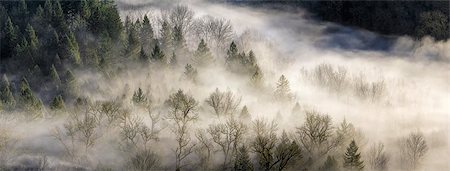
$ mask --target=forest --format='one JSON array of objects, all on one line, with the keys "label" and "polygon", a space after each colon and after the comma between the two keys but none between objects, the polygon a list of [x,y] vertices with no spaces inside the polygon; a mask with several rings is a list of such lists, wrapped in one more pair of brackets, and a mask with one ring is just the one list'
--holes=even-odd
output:
[{"label": "forest", "polygon": [[[240,171],[263,170],[359,171],[416,170],[449,170],[448,93],[450,71],[450,44],[446,40],[449,35],[439,29],[448,29],[448,13],[430,12],[409,20],[395,29],[388,27],[370,29],[384,24],[376,20],[356,24],[379,33],[327,23],[337,15],[319,13],[325,21],[308,18],[308,6],[295,13],[259,7],[202,1],[180,2],[138,1],[86,0],[68,1],[52,0],[38,1],[0,1],[0,170],[177,170],[231,170]],[[331,48],[331,44],[344,42],[353,47],[360,43],[358,34],[372,36],[375,44],[380,33],[399,35],[389,51],[354,50]],[[343,23],[353,25],[357,21],[345,14]],[[327,33],[328,26],[345,31],[335,33]],[[408,3],[397,3],[407,9],[416,9]],[[409,25],[427,25],[411,31]],[[442,10],[430,4],[429,9]],[[310,5],[317,10],[325,8]]]}]

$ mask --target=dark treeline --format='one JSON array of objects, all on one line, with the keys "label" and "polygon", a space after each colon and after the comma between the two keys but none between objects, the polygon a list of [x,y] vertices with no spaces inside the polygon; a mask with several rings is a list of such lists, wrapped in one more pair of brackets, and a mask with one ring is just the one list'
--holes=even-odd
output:
[{"label": "dark treeline", "polygon": [[221,2],[228,2],[230,3],[281,9],[295,9],[295,7],[301,7],[305,8],[321,20],[334,22],[345,25],[358,27],[388,35],[408,35],[417,38],[428,36],[434,37],[437,40],[443,40],[448,39],[450,35],[449,18],[449,13],[450,9],[449,1],[360,1],[313,1],[291,0],[264,0],[220,1]]}]

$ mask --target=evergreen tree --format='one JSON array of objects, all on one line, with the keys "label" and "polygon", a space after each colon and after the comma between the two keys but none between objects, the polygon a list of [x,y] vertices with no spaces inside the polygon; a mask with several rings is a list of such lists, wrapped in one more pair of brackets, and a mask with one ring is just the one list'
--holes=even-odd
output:
[{"label": "evergreen tree", "polygon": [[53,3],[52,18],[52,22],[54,27],[61,33],[63,33],[67,32],[68,28],[67,23],[66,25],[64,17],[64,13],[63,11],[59,0],[57,0]]},{"label": "evergreen tree", "polygon": [[149,49],[154,46],[152,45],[154,40],[154,33],[152,25],[151,26],[150,21],[146,14],[143,20],[141,32],[140,38],[141,38],[142,45],[143,45],[145,49]]},{"label": "evergreen tree", "polygon": [[277,83],[277,85],[276,89],[274,93],[274,95],[277,100],[290,100],[292,99],[292,95],[290,91],[291,91],[290,89],[289,82],[283,74],[279,79]]},{"label": "evergreen tree", "polygon": [[52,65],[50,71],[50,75],[53,82],[55,83],[57,87],[61,84],[61,80],[57,71],[54,65]]},{"label": "evergreen tree", "polygon": [[184,74],[187,79],[195,82],[197,77],[197,73],[198,74],[196,69],[190,64],[186,64]]},{"label": "evergreen tree", "polygon": [[53,5],[51,0],[46,0],[44,6],[44,18],[49,22],[51,21],[53,14]]},{"label": "evergreen tree", "polygon": [[172,51],[172,55],[169,62],[171,66],[176,66],[177,64],[177,57],[174,51],[173,53]]},{"label": "evergreen tree", "polygon": [[21,104],[23,109],[30,112],[32,111],[35,112],[40,112],[42,108],[42,102],[35,96],[30,87],[28,82],[25,77],[23,77],[20,86],[20,93],[19,98],[20,104]]},{"label": "evergreen tree", "polygon": [[158,44],[155,44],[155,47],[153,49],[152,56],[151,56],[153,61],[164,63],[166,63],[167,62],[165,58],[165,56],[163,52],[159,47]]},{"label": "evergreen tree", "polygon": [[245,145],[243,146],[241,146],[237,152],[235,160],[234,169],[236,171],[252,171],[253,169],[253,165],[250,159],[248,152],[248,150]]},{"label": "evergreen tree", "polygon": [[344,156],[344,165],[343,163],[344,168],[354,171],[361,170],[364,168],[363,161],[361,161],[361,157],[359,152],[358,151],[358,147],[355,142],[354,139],[349,145],[347,149],[347,151]]},{"label": "evergreen tree", "polygon": [[135,58],[138,52],[139,46],[139,42],[138,35],[136,29],[137,28],[131,27],[128,32],[127,35],[127,43],[125,51],[125,55],[128,55],[126,56],[133,59],[137,59]]},{"label": "evergreen tree", "polygon": [[15,50],[15,48],[18,42],[18,37],[16,29],[11,20],[12,19],[8,17],[6,22],[5,25],[4,35],[5,37],[1,40],[5,41],[1,43],[2,54],[0,58],[1,59],[5,59],[14,56]]},{"label": "evergreen tree", "polygon": [[249,53],[248,58],[248,64],[250,68],[255,66],[257,65],[256,60],[255,54],[254,53],[252,49]]},{"label": "evergreen tree", "polygon": [[242,108],[240,115],[239,114],[240,119],[245,120],[249,120],[251,117],[246,105]]},{"label": "evergreen tree", "polygon": [[141,48],[139,58],[144,64],[148,63],[150,61],[148,55],[145,53],[144,48],[142,45]]},{"label": "evergreen tree", "polygon": [[26,30],[27,36],[29,43],[30,49],[32,50],[32,54],[35,55],[37,54],[35,54],[39,47],[39,42],[34,29],[33,28],[30,24],[28,24]]},{"label": "evergreen tree", "polygon": [[148,100],[146,96],[143,92],[141,88],[137,88],[139,89],[137,90],[133,93],[132,102],[136,105],[144,105],[147,101]]},{"label": "evergreen tree", "polygon": [[170,52],[168,51],[173,50],[172,47],[172,31],[169,24],[166,20],[164,20],[161,26],[161,31],[160,29],[161,37],[161,43],[163,48],[165,52]]},{"label": "evergreen tree", "polygon": [[90,18],[91,14],[90,8],[88,2],[85,0],[81,0],[80,7],[80,9],[79,9],[81,17],[86,20]]},{"label": "evergreen tree", "polygon": [[183,32],[183,30],[182,26],[174,26],[173,31],[173,35],[172,33],[173,39],[173,46],[175,50],[181,50],[185,48],[185,40]]},{"label": "evergreen tree", "polygon": [[257,66],[255,66],[255,71],[251,77],[250,79],[250,83],[253,87],[257,88],[261,88],[263,85],[263,74],[259,67]]},{"label": "evergreen tree", "polygon": [[65,110],[65,104],[62,96],[61,95],[57,95],[59,96],[54,97],[50,104],[50,109],[54,111]]},{"label": "evergreen tree", "polygon": [[16,102],[12,93],[10,89],[10,84],[8,78],[4,74],[0,83],[0,104],[2,104],[4,109],[10,110],[14,108],[16,104]]},{"label": "evergreen tree", "polygon": [[227,56],[226,60],[228,64],[230,64],[238,59],[238,55],[239,55],[237,47],[234,41],[232,41],[229,48],[227,52]]},{"label": "evergreen tree", "polygon": [[319,171],[338,171],[340,170],[336,159],[334,157],[330,156],[328,156],[327,159],[323,165],[319,169]]},{"label": "evergreen tree", "polygon": [[64,83],[66,95],[71,96],[75,95],[78,91],[78,87],[76,79],[73,73],[69,70],[68,69],[65,75],[65,78]]},{"label": "evergreen tree", "polygon": [[66,34],[65,36],[63,48],[64,54],[64,59],[68,59],[71,63],[71,64],[78,65],[81,63],[80,53],[79,51],[79,47],[74,34],[70,30],[69,34]]},{"label": "evergreen tree", "polygon": [[209,48],[208,47],[204,40],[205,39],[201,39],[200,43],[198,45],[197,49],[194,53],[194,61],[197,65],[202,66],[204,66],[209,64],[212,62],[213,58]]}]

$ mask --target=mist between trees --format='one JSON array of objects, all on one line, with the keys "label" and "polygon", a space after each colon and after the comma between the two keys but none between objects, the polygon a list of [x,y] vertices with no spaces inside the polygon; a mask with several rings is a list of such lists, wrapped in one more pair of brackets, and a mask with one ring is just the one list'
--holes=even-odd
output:
[{"label": "mist between trees", "polygon": [[[204,3],[200,1],[186,4],[161,4],[156,2],[138,9],[118,7],[111,1],[22,1],[0,2],[0,20],[2,45],[0,99],[0,170],[319,170],[448,170],[448,123],[445,103],[448,98],[442,95],[449,83],[445,80],[449,75],[445,52],[427,46],[447,47],[446,43],[427,40],[420,42],[400,37],[393,52],[348,51],[318,46],[318,42],[333,36],[312,30],[323,30],[326,25],[306,20],[296,14]],[[411,42],[422,45],[413,46],[415,59],[402,57]],[[436,55],[438,60],[423,59],[424,51]]]}]

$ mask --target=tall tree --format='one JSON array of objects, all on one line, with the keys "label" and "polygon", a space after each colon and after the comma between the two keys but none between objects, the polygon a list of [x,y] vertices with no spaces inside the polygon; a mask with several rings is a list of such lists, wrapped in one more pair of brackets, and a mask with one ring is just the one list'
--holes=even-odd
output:
[{"label": "tall tree", "polygon": [[63,98],[61,95],[57,95],[59,96],[54,97],[50,104],[50,109],[56,111],[60,111],[65,109],[65,106]]},{"label": "tall tree", "polygon": [[325,162],[319,169],[319,171],[338,171],[340,170],[336,159],[332,156],[328,156]]},{"label": "tall tree", "polygon": [[275,99],[279,100],[288,101],[292,99],[293,98],[291,92],[289,84],[289,82],[283,74],[279,79],[277,83],[277,86],[275,91],[274,94]]},{"label": "tall tree", "polygon": [[349,169],[347,170],[354,171],[363,170],[364,166],[363,162],[361,159],[360,153],[358,151],[358,147],[355,142],[354,139],[349,145],[347,149],[347,151],[344,156],[344,165],[343,163],[344,168]]},{"label": "tall tree", "polygon": [[237,60],[238,59],[238,55],[239,55],[238,49],[234,41],[232,41],[227,52],[227,59],[226,57],[227,64],[232,65],[231,63]]},{"label": "tall tree", "polygon": [[255,71],[251,77],[250,80],[250,85],[251,85],[256,88],[261,88],[263,85],[264,80],[263,79],[263,74],[260,68],[258,67],[260,66],[255,66]]},{"label": "tall tree", "polygon": [[159,62],[164,64],[167,63],[164,52],[160,49],[159,45],[156,43],[154,48],[153,49],[152,55],[151,57],[152,61]]},{"label": "tall tree", "polygon": [[154,31],[149,19],[147,16],[148,15],[145,15],[143,20],[141,32],[140,36],[142,44],[145,50],[146,49],[150,49],[152,46],[153,48],[154,38]]},{"label": "tall tree", "polygon": [[201,39],[200,43],[199,43],[196,51],[194,52],[194,56],[193,60],[197,65],[202,66],[208,65],[212,63],[213,59],[212,55],[209,48],[204,40],[205,39]]},{"label": "tall tree", "polygon": [[161,34],[161,43],[163,48],[165,52],[173,51],[172,43],[172,30],[167,20],[163,20],[162,23],[160,32]]},{"label": "tall tree", "polygon": [[146,104],[148,100],[147,97],[144,93],[142,89],[141,88],[137,88],[139,89],[137,90],[133,93],[132,100],[132,102],[136,105],[145,105],[145,102]]},{"label": "tall tree", "polygon": [[137,56],[139,49],[139,40],[137,31],[135,27],[131,27],[128,31],[127,36],[127,43],[125,49],[125,53],[126,57],[133,59],[137,59],[135,57]]},{"label": "tall tree", "polygon": [[0,84],[0,103],[3,104],[3,107],[8,110],[11,110],[15,107],[16,103],[16,102],[12,93],[10,89],[10,84],[8,79],[5,74],[4,76],[3,74]]},{"label": "tall tree", "polygon": [[10,17],[9,16],[5,24],[5,29],[4,33],[5,37],[1,40],[5,41],[1,44],[2,47],[2,52],[1,59],[6,59],[11,57],[14,56],[15,49],[16,45],[18,42],[18,38],[17,31],[15,27],[12,22]]},{"label": "tall tree", "polygon": [[32,112],[40,113],[40,112],[42,108],[42,102],[36,97],[32,91],[26,78],[24,77],[23,76],[20,86],[20,91],[19,98],[20,104],[21,104],[23,109],[27,111]]},{"label": "tall tree", "polygon": [[81,60],[78,43],[77,42],[74,34],[72,33],[74,32],[69,31],[69,33],[65,35],[63,43],[63,58],[68,60],[71,64],[76,65],[77,65],[81,64]]},{"label": "tall tree", "polygon": [[185,68],[184,75],[187,79],[192,81],[195,82],[197,78],[198,73],[197,70],[198,69],[196,69],[190,64],[186,64]]},{"label": "tall tree", "polygon": [[251,161],[249,156],[247,147],[244,145],[240,147],[236,155],[235,163],[234,166],[234,170],[237,171],[253,171],[253,165]]},{"label": "tall tree", "polygon": [[143,46],[141,46],[141,49],[139,53],[139,57],[140,61],[144,63],[145,64],[146,64],[150,61],[149,57],[146,53]]},{"label": "tall tree", "polygon": [[56,83],[57,87],[61,84],[61,80],[59,75],[54,65],[52,65],[50,70],[50,74],[51,78],[55,85]]}]

